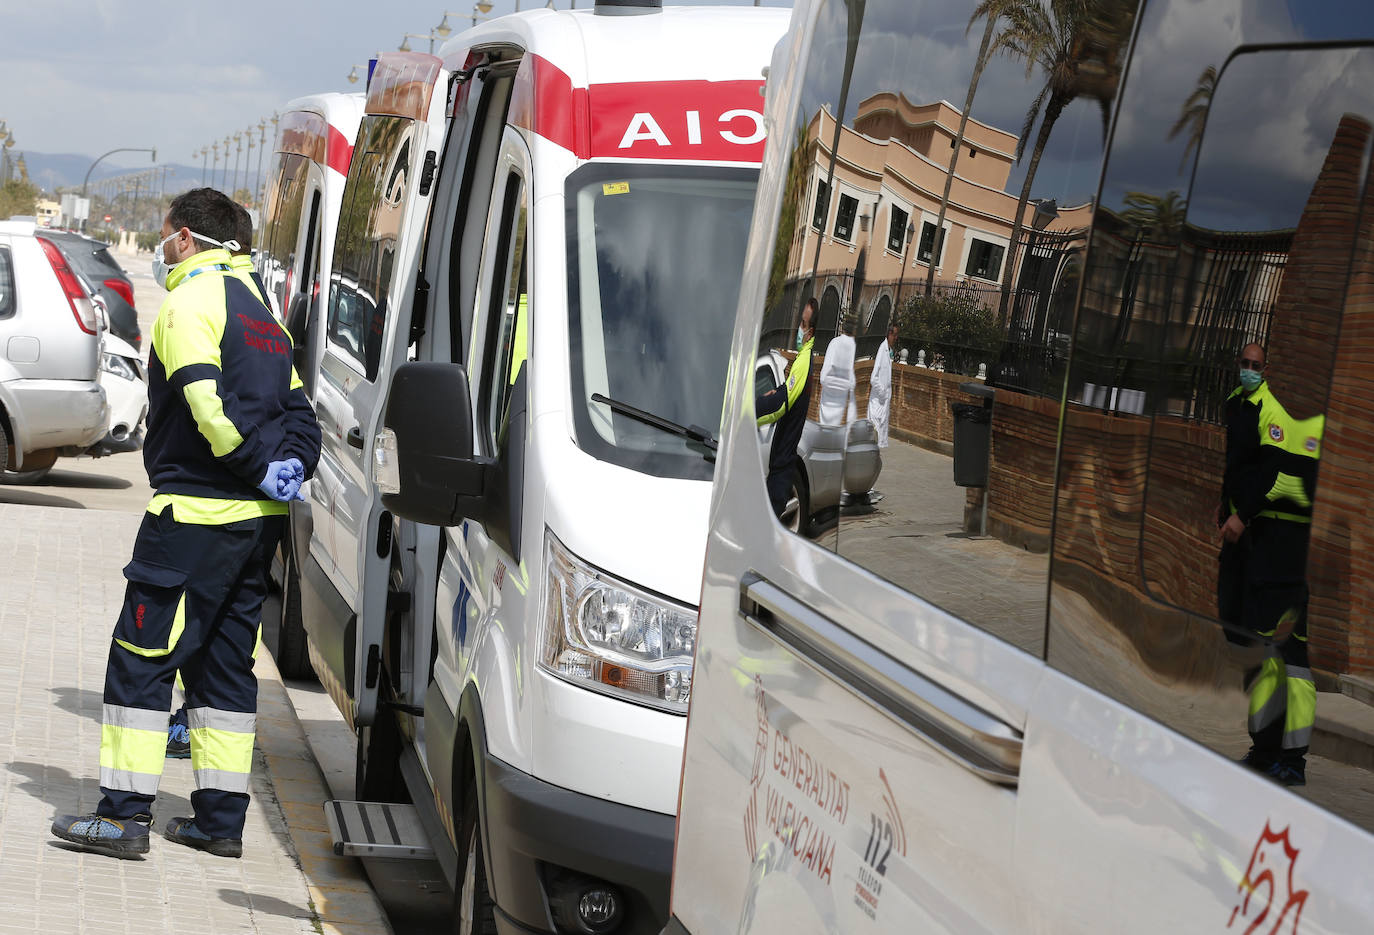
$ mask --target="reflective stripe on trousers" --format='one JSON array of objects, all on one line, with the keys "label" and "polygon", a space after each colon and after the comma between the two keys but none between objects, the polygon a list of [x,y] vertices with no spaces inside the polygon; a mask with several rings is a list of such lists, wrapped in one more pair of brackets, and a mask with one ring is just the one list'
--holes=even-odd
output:
[{"label": "reflective stripe on trousers", "polygon": [[155,795],[163,768],[167,742],[168,716],[167,711],[108,704],[103,705],[100,759],[100,783],[102,787],[146,795]]},{"label": "reflective stripe on trousers", "polygon": [[192,767],[197,789],[213,789],[236,793],[247,793],[249,789],[256,715],[252,713],[227,711],[207,707],[187,708],[187,718],[190,737]]},{"label": "reflective stripe on trousers", "polygon": [[1315,722],[1316,690],[1310,667],[1285,665],[1276,654],[1265,659],[1249,687],[1249,708],[1248,729],[1253,738],[1282,722],[1283,728],[1281,747],[1287,751],[1309,747]]}]

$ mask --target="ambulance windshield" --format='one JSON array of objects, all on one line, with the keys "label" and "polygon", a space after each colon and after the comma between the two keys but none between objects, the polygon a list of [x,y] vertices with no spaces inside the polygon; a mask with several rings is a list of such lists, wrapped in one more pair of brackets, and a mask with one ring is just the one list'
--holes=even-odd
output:
[{"label": "ambulance windshield", "polygon": [[573,405],[578,445],[594,457],[657,476],[710,480],[714,468],[696,441],[659,430],[591,398],[595,395],[622,402],[684,426],[696,426],[718,436],[730,346],[757,179],[755,169],[708,166],[597,164],[586,165],[568,180],[569,294]]}]

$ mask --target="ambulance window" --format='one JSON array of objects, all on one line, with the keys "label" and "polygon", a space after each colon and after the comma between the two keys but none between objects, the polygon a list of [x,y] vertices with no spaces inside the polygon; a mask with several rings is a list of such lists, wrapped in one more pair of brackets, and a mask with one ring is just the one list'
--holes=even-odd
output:
[{"label": "ambulance window", "polygon": [[290,297],[287,293],[288,288],[300,288],[299,284],[292,284],[287,281],[297,269],[296,252],[299,241],[308,164],[304,156],[292,154],[279,154],[281,160],[273,191],[274,197],[268,202],[271,207],[263,226],[264,235],[258,249],[264,257],[264,282],[275,299],[277,309],[284,314]]},{"label": "ambulance window", "polygon": [[[1033,655],[1044,653],[1057,414],[1068,354],[1051,335],[1068,332],[1073,302],[1052,289],[1086,239],[1103,154],[1103,114],[1110,112],[1133,19],[1130,8],[1064,56],[1080,56],[1096,78],[1050,100],[1041,61],[1000,53],[978,62],[988,14],[1001,6],[973,1],[914,4],[905,0],[823,1],[793,121],[769,133],[790,146],[756,360],[774,356],[796,369],[798,323],[813,300],[816,331],[807,376],[793,401],[784,390],[756,394],[756,415],[777,419],[759,430],[765,486],[780,523],[887,582]],[[1070,4],[1046,5],[1046,17],[1086,15]],[[1013,46],[1010,21],[997,18],[991,32]],[[980,75],[967,122],[961,113],[974,73]],[[1088,31],[1084,20],[1051,28]],[[1076,74],[1078,60],[1059,63]]]},{"label": "ambulance window", "polygon": [[363,365],[367,380],[376,378],[388,312],[389,290],[409,195],[413,188],[413,162],[410,149],[414,122],[401,117],[368,117],[356,146],[366,154],[351,165],[348,185],[349,199],[340,223],[331,301],[330,340]]},{"label": "ambulance window", "polygon": [[1370,149],[1374,141],[1374,48],[1256,50],[1191,68],[1188,82],[1172,82],[1174,107],[1161,110],[1158,85],[1134,93],[1141,115],[1113,152],[1087,260],[1062,441],[1048,662],[1234,760],[1254,749],[1261,766],[1293,768],[1307,780],[1301,795],[1374,830],[1374,776],[1367,758],[1322,729],[1322,722],[1369,723],[1370,708],[1343,694],[1374,676],[1367,605],[1374,596],[1374,579],[1363,571],[1361,532],[1374,520],[1374,414],[1368,405],[1371,251]]},{"label": "ambulance window", "polygon": [[7,318],[13,315],[16,307],[15,296],[15,285],[12,259],[9,247],[0,247],[0,318]]},{"label": "ambulance window", "polygon": [[528,359],[529,310],[527,268],[527,213],[523,178],[513,172],[507,177],[500,228],[488,242],[495,245],[491,297],[487,313],[487,347],[482,393],[487,445],[493,454],[499,451],[510,395],[521,368]]},{"label": "ambulance window", "polygon": [[380,158],[377,152],[365,152],[361,159],[353,159],[346,187],[344,204],[337,230],[334,262],[331,277],[328,337],[331,344],[361,363],[363,358],[365,323],[370,317],[373,299],[361,289],[366,245],[365,236]]},{"label": "ambulance window", "polygon": [[569,323],[575,437],[579,446],[594,457],[653,476],[708,480],[713,476],[714,458],[709,439],[718,436],[736,311],[757,181],[756,170],[722,166],[591,163],[570,174],[566,187]]}]

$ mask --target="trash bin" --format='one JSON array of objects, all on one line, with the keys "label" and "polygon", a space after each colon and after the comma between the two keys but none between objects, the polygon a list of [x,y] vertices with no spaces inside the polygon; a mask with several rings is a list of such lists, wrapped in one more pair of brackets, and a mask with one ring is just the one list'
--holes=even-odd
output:
[{"label": "trash bin", "polygon": [[953,414],[953,467],[955,484],[964,487],[985,487],[988,479],[991,419],[991,409],[982,404],[960,403],[951,403]]}]

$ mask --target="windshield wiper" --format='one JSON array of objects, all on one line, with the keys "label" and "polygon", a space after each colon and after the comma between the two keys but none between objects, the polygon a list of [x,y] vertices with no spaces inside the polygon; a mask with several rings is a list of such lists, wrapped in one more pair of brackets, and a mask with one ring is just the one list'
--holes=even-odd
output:
[{"label": "windshield wiper", "polygon": [[590,401],[606,405],[614,411],[663,431],[703,444],[709,450],[705,455],[707,460],[714,461],[718,444],[716,438],[704,428],[694,425],[684,426],[619,400],[610,398],[598,392],[591,395]]}]

